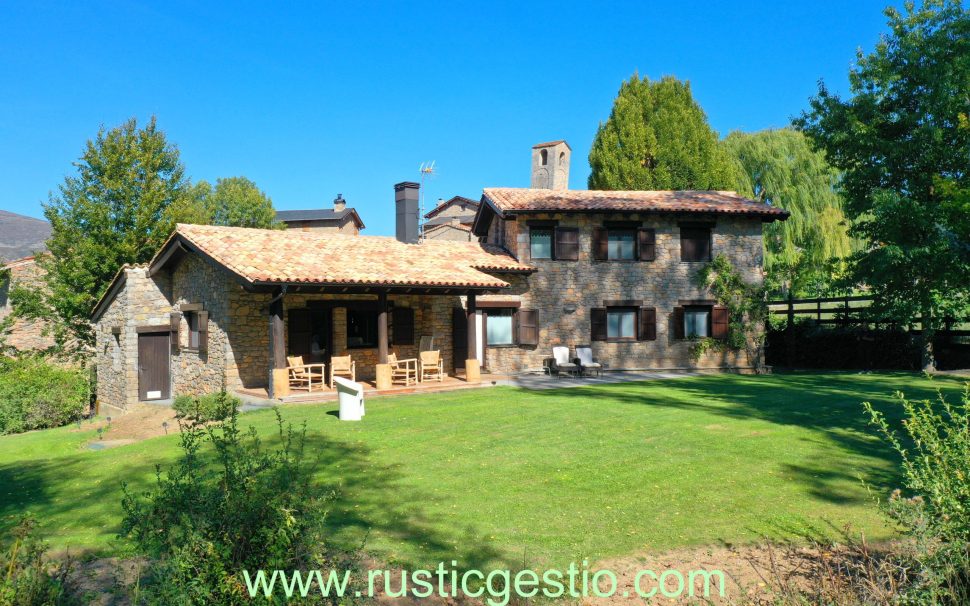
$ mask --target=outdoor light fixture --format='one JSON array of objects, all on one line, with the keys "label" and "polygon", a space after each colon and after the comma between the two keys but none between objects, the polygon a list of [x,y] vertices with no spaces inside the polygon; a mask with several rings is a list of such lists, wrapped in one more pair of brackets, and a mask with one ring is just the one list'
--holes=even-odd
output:
[{"label": "outdoor light fixture", "polygon": [[563,306],[563,309],[564,313],[570,314],[575,313],[577,309],[576,305],[571,303],[568,303]]}]

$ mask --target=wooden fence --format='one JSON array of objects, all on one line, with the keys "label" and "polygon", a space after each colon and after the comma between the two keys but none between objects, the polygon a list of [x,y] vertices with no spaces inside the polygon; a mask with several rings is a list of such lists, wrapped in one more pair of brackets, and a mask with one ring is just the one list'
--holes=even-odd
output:
[{"label": "wooden fence", "polygon": [[[788,325],[793,325],[796,318],[810,318],[817,324],[843,327],[854,326],[876,329],[901,330],[916,334],[920,332],[918,319],[913,325],[901,325],[897,320],[873,317],[869,310],[873,302],[873,298],[869,296],[846,296],[842,297],[824,297],[801,299],[774,300],[768,302],[769,314],[787,316]],[[941,332],[951,336],[970,336],[970,318],[966,319],[947,318]]]}]

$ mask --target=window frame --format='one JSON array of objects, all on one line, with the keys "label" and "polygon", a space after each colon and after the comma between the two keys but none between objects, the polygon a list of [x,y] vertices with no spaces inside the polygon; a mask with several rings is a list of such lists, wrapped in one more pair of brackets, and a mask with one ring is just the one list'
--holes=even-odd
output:
[{"label": "window frame", "polygon": [[[711,338],[713,334],[713,323],[714,305],[702,305],[697,304],[693,305],[683,305],[683,333],[685,339],[700,339]],[[702,311],[707,313],[706,331],[706,335],[693,335],[689,334],[687,320],[688,314],[692,312],[696,313]]]},{"label": "window frame", "polygon": [[[606,342],[634,342],[638,341],[639,332],[640,312],[639,306],[615,305],[605,306],[606,312]],[[628,337],[624,336],[614,337],[609,336],[610,313],[629,313],[633,315],[633,325],[632,336]]]},{"label": "window frame", "polygon": [[[345,343],[346,349],[373,349],[378,348],[379,344],[378,338],[377,319],[379,313],[377,309],[364,307],[357,308],[351,307],[345,307],[346,316],[345,325]],[[368,320],[367,324],[373,323],[373,343],[369,342],[358,344],[351,344],[350,340],[351,338],[351,314],[358,315],[364,315]]]},{"label": "window frame", "polygon": [[[497,348],[518,347],[518,337],[516,327],[518,308],[510,306],[497,307],[487,307],[482,309],[484,326],[483,329],[485,343],[483,344],[488,348]],[[492,317],[509,317],[510,342],[506,343],[490,343],[488,334],[489,322]]]},{"label": "window frame", "polygon": [[[529,226],[529,245],[530,259],[539,260],[555,260],[556,238],[556,226],[551,224],[547,225],[541,225],[538,224]],[[548,232],[550,240],[549,252],[549,256],[536,257],[533,253],[533,234],[538,231]]]},{"label": "window frame", "polygon": [[187,327],[186,334],[186,343],[185,350],[195,352],[199,350],[201,341],[200,319],[199,311],[195,310],[188,310],[183,312]]},{"label": "window frame", "polygon": [[[709,223],[679,223],[680,235],[680,246],[681,262],[688,263],[710,262],[714,258],[713,243],[714,225]],[[693,257],[687,258],[688,249],[684,245],[688,241],[696,243],[702,241],[700,237],[685,237],[685,232],[695,232],[695,234],[703,230],[706,234],[705,245],[707,254],[706,257],[697,257],[697,249],[695,244],[692,248]]]},{"label": "window frame", "polygon": [[[610,227],[608,225],[605,229],[605,235],[607,251],[607,257],[605,260],[609,262],[634,262],[638,260],[638,241],[639,235],[637,227]],[[621,234],[631,237],[632,245],[632,254],[629,258],[619,257],[614,257],[610,256],[610,251],[611,237],[620,235]]]}]

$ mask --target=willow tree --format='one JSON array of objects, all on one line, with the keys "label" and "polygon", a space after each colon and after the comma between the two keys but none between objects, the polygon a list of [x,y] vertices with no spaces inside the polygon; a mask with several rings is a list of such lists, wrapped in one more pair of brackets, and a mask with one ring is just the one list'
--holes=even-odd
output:
[{"label": "willow tree", "polygon": [[600,124],[589,155],[591,170],[588,185],[592,190],[734,189],[738,178],[736,165],[721,146],[716,132],[712,130],[703,111],[693,98],[689,84],[669,76],[654,83],[635,74],[621,85],[608,120]]},{"label": "willow tree", "polygon": [[779,283],[783,290],[799,295],[817,294],[821,287],[830,282],[829,275],[833,260],[845,259],[853,251],[853,240],[849,236],[840,198],[837,192],[838,172],[829,165],[823,152],[814,150],[806,137],[800,132],[786,128],[752,133],[732,132],[723,142],[725,147],[737,160],[742,169],[738,189],[740,193],[769,204],[783,208],[792,213],[788,220],[767,225],[764,231],[765,253],[765,268],[773,282]]}]

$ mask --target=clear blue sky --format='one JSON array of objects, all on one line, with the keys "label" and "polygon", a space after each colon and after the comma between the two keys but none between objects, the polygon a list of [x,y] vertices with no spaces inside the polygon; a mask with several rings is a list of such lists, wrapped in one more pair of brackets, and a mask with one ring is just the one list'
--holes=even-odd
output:
[{"label": "clear blue sky", "polygon": [[718,133],[783,126],[806,105],[820,77],[834,90],[844,91],[856,48],[870,50],[886,27],[882,9],[890,0],[789,2],[632,2],[628,3],[512,2],[291,3],[129,2],[2,2],[0,10],[0,208],[39,217],[49,191],[55,190],[100,125],[113,126],[134,115],[141,121],[153,115],[179,149],[189,177],[199,180],[245,174],[266,191],[279,209],[327,207],[339,191],[362,214],[369,235],[393,233],[393,183],[417,179],[420,162],[435,160],[440,173],[427,183],[426,202],[457,194],[478,198],[484,186],[528,186],[530,145],[564,137],[573,147],[571,188],[584,188],[588,171],[587,156],[598,122],[606,119],[619,84],[636,70],[654,79],[666,74],[690,81],[695,95]]}]

